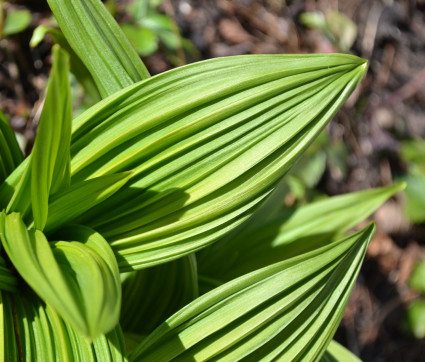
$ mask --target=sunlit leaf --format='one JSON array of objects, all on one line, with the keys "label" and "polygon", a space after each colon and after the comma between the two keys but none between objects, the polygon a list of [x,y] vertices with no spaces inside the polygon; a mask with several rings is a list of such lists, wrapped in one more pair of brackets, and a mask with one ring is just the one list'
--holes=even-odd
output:
[{"label": "sunlit leaf", "polygon": [[129,41],[111,15],[99,0],[79,0],[73,1],[47,0],[65,36],[71,46],[92,75],[102,97],[106,97],[134,83],[150,76],[147,70]]},{"label": "sunlit leaf", "polygon": [[99,92],[89,71],[71,47],[61,31],[45,25],[39,25],[34,31],[33,35],[30,42],[30,46],[33,47],[37,46],[44,38],[48,33],[52,38],[53,42],[60,45],[69,55],[70,59],[70,69],[89,97],[94,104],[101,99]]},{"label": "sunlit leaf", "polygon": [[118,322],[119,312],[121,301],[121,288],[116,260],[107,242],[98,234],[88,228],[75,226],[65,234],[73,241],[61,241],[49,243],[41,231],[32,229],[27,230],[19,215],[15,213],[8,215],[2,213],[0,217],[0,236],[4,247],[11,261],[21,276],[42,299],[51,306],[72,326],[85,336],[94,338],[111,330]]},{"label": "sunlit leaf", "polygon": [[57,229],[61,226],[65,225],[77,218],[82,214],[108,198],[120,189],[129,180],[130,173],[123,172],[99,177],[85,181],[78,182],[72,185],[65,191],[54,195],[51,199],[49,205],[49,217],[47,220],[45,231],[50,232]]},{"label": "sunlit leaf", "polygon": [[61,50],[59,46],[53,46],[53,65],[48,84],[47,93],[40,119],[37,135],[32,153],[31,166],[31,199],[34,222],[37,229],[43,230],[47,220],[48,212],[49,195],[62,190],[70,184],[70,153],[71,131],[72,105],[69,78],[69,58],[67,53]]},{"label": "sunlit leaf", "polygon": [[332,197],[307,204],[298,208],[285,210],[269,221],[264,223],[254,223],[249,220],[239,228],[201,253],[199,257],[199,271],[202,276],[220,280],[227,281],[256,269],[303,253],[323,245],[339,237],[368,217],[391,196],[404,188],[404,183],[393,186],[368,190]]},{"label": "sunlit leaf", "polygon": [[361,362],[361,360],[356,356],[344,347],[338,343],[336,341],[332,340],[329,345],[326,351],[322,357],[320,361],[323,362]]},{"label": "sunlit leaf", "polygon": [[250,273],[234,280],[202,296],[172,316],[140,343],[130,356],[131,361],[191,360],[207,360],[211,358],[215,360],[232,361],[246,357],[255,360],[280,360],[287,361],[298,360],[309,361],[317,359],[324,353],[340,321],[351,291],[353,287],[369,242],[374,232],[374,226],[370,225],[361,231],[348,237],[307,253]]},{"label": "sunlit leaf", "polygon": [[126,353],[122,333],[119,326],[109,333],[96,338],[93,343],[89,343],[86,338],[78,333],[58,316],[56,312],[50,307],[45,305],[34,293],[26,287],[21,288],[19,295],[1,292],[0,297],[1,304],[0,311],[0,316],[3,315],[3,332],[0,336],[0,353],[4,353],[1,360],[8,361],[70,361],[105,361],[109,362],[124,361]]},{"label": "sunlit leaf", "polygon": [[324,127],[361,79],[365,70],[365,61],[349,55],[321,55],[303,56],[277,55],[262,55],[216,59],[179,68],[165,73],[128,88],[101,102],[79,117],[74,121],[71,165],[73,182],[124,170],[134,170],[129,183],[107,201],[88,213],[82,220],[103,234],[120,257],[120,267],[124,270],[155,265],[190,253],[216,240],[247,219]]}]

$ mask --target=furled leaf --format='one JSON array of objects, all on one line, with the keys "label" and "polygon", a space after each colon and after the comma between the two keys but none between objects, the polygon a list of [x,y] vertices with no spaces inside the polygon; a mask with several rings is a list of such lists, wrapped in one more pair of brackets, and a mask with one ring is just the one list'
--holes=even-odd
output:
[{"label": "furled leaf", "polygon": [[133,272],[124,275],[123,287],[123,300],[121,312],[120,323],[125,332],[131,332],[144,335],[149,333],[161,323],[182,307],[198,297],[198,286],[196,264],[196,260],[194,254],[186,257],[151,268]]},{"label": "furled leaf", "polygon": [[82,220],[95,228],[105,236],[119,255],[121,271],[151,266],[191,253],[218,239],[248,218],[332,117],[361,79],[365,70],[365,60],[346,55],[321,55],[303,56],[277,55],[258,55],[216,59],[179,68],[151,78],[125,90],[101,102],[79,117],[74,121],[71,165],[73,182],[124,170],[134,170],[129,183],[107,201],[91,211]]},{"label": "furled leaf", "polygon": [[147,70],[129,41],[111,15],[99,0],[77,0],[73,1],[47,0],[65,36],[72,48],[88,69],[93,77],[102,97],[106,97],[134,83],[150,76]]},{"label": "furled leaf", "polygon": [[322,357],[320,361],[323,362],[361,362],[361,360],[356,356],[344,347],[338,343],[336,341],[332,340],[329,345],[326,351]]},{"label": "furled leaf", "polygon": [[53,65],[48,84],[47,93],[43,108],[32,154],[31,165],[31,199],[34,222],[36,229],[43,230],[48,217],[48,211],[49,195],[62,190],[70,184],[70,153],[71,131],[72,107],[69,79],[69,55],[56,44],[53,48]]},{"label": "furled leaf", "polygon": [[87,228],[75,226],[66,233],[74,241],[58,241],[50,244],[41,231],[32,229],[27,230],[18,213],[13,213],[9,215],[2,213],[0,217],[0,236],[4,247],[11,261],[21,276],[42,299],[51,306],[72,326],[85,336],[93,338],[111,330],[118,322],[121,299],[121,290],[117,265],[109,246],[102,236]]},{"label": "furled leaf", "polygon": [[13,131],[2,112],[0,110],[0,185],[7,177],[23,160],[23,156],[18,144],[15,136]]},{"label": "furled leaf", "polygon": [[369,216],[389,198],[394,194],[404,188],[404,184],[398,184],[393,186],[368,190],[332,197],[314,202],[294,209],[285,210],[272,219],[265,223],[257,223],[250,220],[218,242],[199,254],[199,273],[204,277],[208,277],[218,281],[227,281],[256,269],[303,253],[307,251],[321,246],[330,241],[340,237]]},{"label": "furled leaf", "polygon": [[245,357],[255,360],[311,361],[319,358],[325,351],[340,321],[351,291],[353,287],[369,242],[374,232],[374,226],[370,225],[361,231],[343,239],[301,255],[250,273],[232,281],[202,296],[172,316],[147,337],[130,355],[130,361],[195,360],[213,360],[234,361]]},{"label": "furled leaf", "polygon": [[70,69],[78,81],[83,87],[86,93],[91,99],[94,104],[101,99],[99,92],[89,71],[71,47],[61,31],[45,25],[39,25],[34,31],[33,35],[30,42],[30,47],[35,47],[42,41],[46,34],[49,34],[52,38],[54,43],[59,44],[61,48],[65,50],[69,54],[70,60]]},{"label": "furled leaf", "polygon": [[26,286],[20,289],[20,294],[0,293],[1,306],[0,311],[0,317],[3,313],[3,332],[0,336],[0,353],[4,353],[1,360],[10,361],[44,361],[48,362],[59,361],[104,361],[108,362],[125,361],[125,348],[122,333],[119,326],[109,333],[97,338],[90,344],[85,337],[81,335],[60,318],[52,308],[46,305]]}]

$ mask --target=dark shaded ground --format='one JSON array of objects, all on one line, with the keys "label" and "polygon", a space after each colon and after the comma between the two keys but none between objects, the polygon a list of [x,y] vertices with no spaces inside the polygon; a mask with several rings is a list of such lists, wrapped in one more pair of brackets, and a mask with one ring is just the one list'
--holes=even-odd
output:
[{"label": "dark shaded ground", "polygon": [[[250,0],[166,0],[162,9],[177,20],[184,36],[192,40],[201,53],[202,58],[253,53],[298,53],[336,51],[320,30],[308,30],[297,21],[301,12],[338,10],[353,20],[358,27],[358,36],[350,52],[369,59],[369,71],[358,92],[353,96],[328,129],[332,142],[342,141],[348,146],[347,171],[345,175],[328,169],[318,186],[327,194],[336,194],[389,184],[407,168],[399,158],[400,140],[425,136],[425,1],[405,0],[396,1],[344,0],[293,1],[275,0],[254,1]],[[336,337],[365,361],[423,361],[425,354],[425,341],[412,339],[402,329],[406,306],[418,296],[408,288],[406,283],[415,260],[425,257],[425,231],[423,226],[411,226],[403,217],[400,198],[395,198],[383,206],[374,216],[379,230],[369,249],[366,261]],[[50,44],[46,42],[31,51],[28,46],[32,29],[22,33],[0,43],[0,108],[10,117],[13,127],[25,136],[31,146],[40,105],[49,67]],[[171,68],[167,58],[160,52],[145,60],[153,74]],[[48,20],[44,1],[19,1],[32,4],[34,12],[33,26]]]}]

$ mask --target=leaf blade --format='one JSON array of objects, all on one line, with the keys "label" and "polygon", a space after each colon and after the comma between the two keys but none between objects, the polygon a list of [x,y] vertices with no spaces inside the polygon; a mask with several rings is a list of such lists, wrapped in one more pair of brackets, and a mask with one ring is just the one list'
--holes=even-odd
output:
[{"label": "leaf blade", "polygon": [[49,0],[48,2],[68,42],[88,69],[93,77],[101,95],[104,98],[140,80],[148,78],[150,75],[134,49],[117,24],[101,2],[96,0],[81,0],[63,3],[57,0]]},{"label": "leaf blade", "polygon": [[53,46],[53,65],[48,85],[47,93],[40,119],[37,136],[35,142],[31,160],[31,196],[33,216],[36,228],[43,230],[47,220],[49,195],[60,190],[70,184],[70,151],[72,106],[68,73],[69,69],[69,55],[57,46]]}]

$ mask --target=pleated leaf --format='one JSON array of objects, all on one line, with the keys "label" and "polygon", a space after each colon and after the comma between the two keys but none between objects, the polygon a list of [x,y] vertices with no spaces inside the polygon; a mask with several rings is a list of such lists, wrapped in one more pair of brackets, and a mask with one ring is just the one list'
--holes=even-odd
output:
[{"label": "pleated leaf", "polygon": [[362,230],[348,237],[302,255],[269,266],[238,278],[202,296],[172,316],[147,337],[130,355],[131,361],[202,360],[212,359],[226,361],[235,361],[245,357],[251,360],[311,361],[320,358],[325,351],[341,319],[351,291],[353,287],[369,242],[374,232],[374,226],[370,225]]},{"label": "pleated leaf", "polygon": [[293,209],[285,210],[269,221],[264,223],[260,223],[250,220],[218,242],[201,252],[199,256],[199,274],[213,280],[217,283],[230,280],[254,270],[291,257],[321,246],[340,237],[368,217],[390,197],[404,188],[405,184],[398,184],[393,186],[351,193],[318,201]]},{"label": "pleated leaf", "polygon": [[75,226],[65,233],[73,241],[60,241],[49,243],[41,231],[32,229],[27,230],[19,214],[15,213],[8,215],[2,213],[0,219],[0,236],[4,247],[10,259],[20,275],[45,302],[54,308],[59,315],[80,333],[92,339],[111,330],[118,322],[121,299],[121,289],[118,269],[114,255],[108,244],[101,235],[85,227]]},{"label": "pleated leaf", "polygon": [[70,151],[71,131],[72,105],[69,78],[69,55],[56,44],[53,48],[53,65],[48,84],[47,92],[32,153],[31,166],[31,199],[34,222],[36,229],[43,230],[47,220],[49,195],[62,190],[70,184]]},{"label": "pleated leaf", "polygon": [[106,9],[100,0],[76,0],[70,1],[48,0],[49,5],[65,36],[72,48],[90,72],[102,97],[106,97],[134,83],[150,76],[147,70],[129,41],[111,15]]},{"label": "pleated leaf", "polygon": [[23,156],[18,144],[14,133],[8,122],[2,112],[0,110],[0,185],[7,177],[23,160]]},{"label": "pleated leaf", "polygon": [[49,215],[45,229],[45,233],[53,231],[67,224],[95,206],[108,198],[122,188],[128,180],[131,174],[128,172],[114,174],[104,176],[72,184],[66,191],[54,195],[51,199],[49,205]]},{"label": "pleated leaf", "polygon": [[151,268],[141,270],[125,274],[122,286],[123,299],[120,320],[120,325],[125,332],[130,332],[143,335],[146,335],[174,313],[198,297],[198,287],[196,261],[194,254],[186,257]]},{"label": "pleated leaf", "polygon": [[348,350],[340,344],[333,340],[332,340],[329,345],[326,351],[322,357],[320,361],[323,362],[361,362],[361,360],[355,355]]},{"label": "pleated leaf", "polygon": [[15,273],[14,274],[6,263],[5,259],[1,256],[0,257],[0,290],[4,290],[8,291],[15,292],[17,288],[17,279]]},{"label": "pleated leaf", "polygon": [[296,56],[287,55],[246,56],[216,59],[179,68],[151,78],[126,89],[99,103],[74,121],[71,168],[73,182],[124,170],[133,170],[133,175],[128,184],[107,201],[91,211],[82,220],[103,234],[119,256],[122,270],[152,266],[190,253],[218,239],[248,218],[332,117],[361,79],[366,68],[365,61],[351,55],[326,55]]},{"label": "pleated leaf", "polygon": [[79,361],[104,361],[108,362],[125,361],[126,354],[122,332],[119,326],[106,335],[99,336],[90,344],[84,336],[74,330],[70,325],[63,321],[51,307],[45,305],[32,291],[26,287],[21,289],[19,294],[13,294],[1,292],[0,297],[1,302],[0,313],[3,317],[3,332],[0,336],[0,354],[1,361],[64,361],[68,362]]}]

